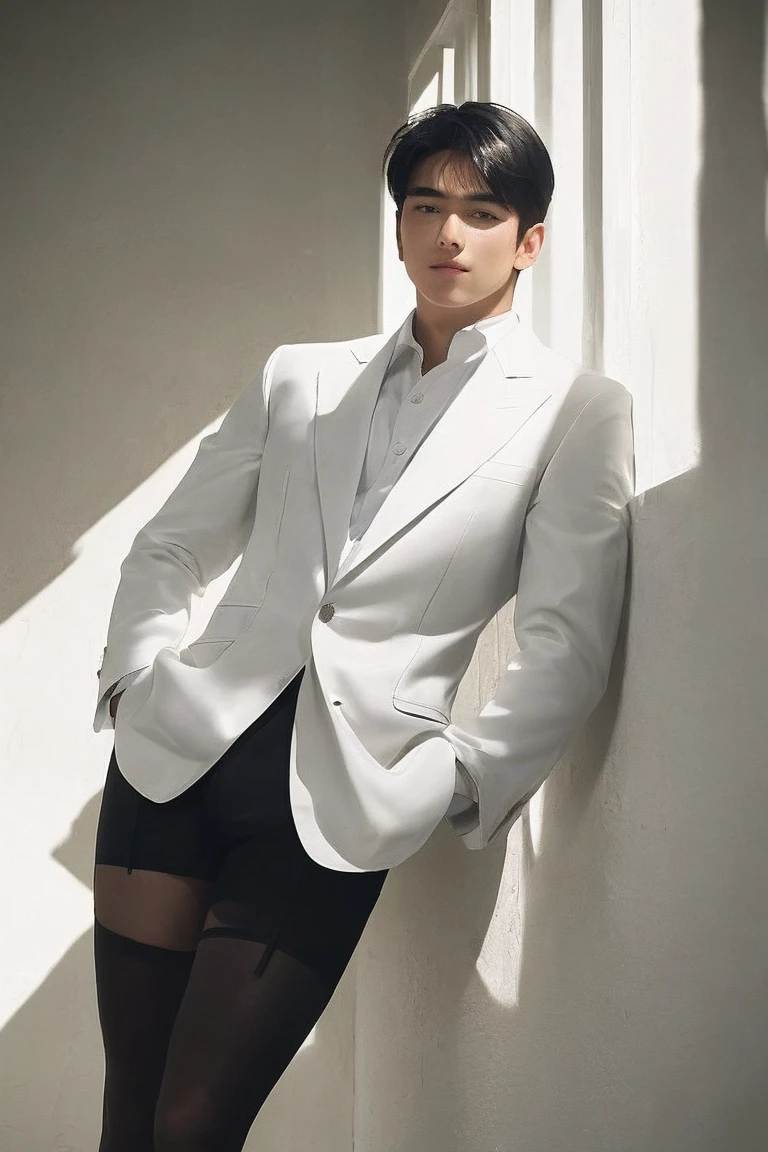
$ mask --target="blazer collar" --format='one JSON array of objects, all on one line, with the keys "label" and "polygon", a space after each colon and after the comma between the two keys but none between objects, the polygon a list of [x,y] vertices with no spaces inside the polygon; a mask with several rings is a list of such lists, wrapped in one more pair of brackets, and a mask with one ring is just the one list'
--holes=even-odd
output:
[{"label": "blazer collar", "polygon": [[318,372],[315,429],[315,458],[326,545],[326,588],[339,584],[420,515],[446,495],[510,440],[553,392],[546,378],[546,365],[553,355],[522,320],[508,335],[488,351],[484,359],[422,443],[366,530],[351,561],[337,574],[366,451],[370,424],[380,388],[396,345],[399,330],[388,337],[378,335],[334,346],[334,353]]}]

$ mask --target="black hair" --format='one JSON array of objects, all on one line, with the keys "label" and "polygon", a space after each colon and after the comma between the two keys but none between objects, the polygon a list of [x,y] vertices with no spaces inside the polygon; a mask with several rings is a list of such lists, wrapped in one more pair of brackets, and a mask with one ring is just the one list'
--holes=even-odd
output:
[{"label": "black hair", "polygon": [[443,104],[411,116],[394,134],[385,151],[383,164],[388,190],[396,203],[398,216],[402,211],[411,172],[424,158],[447,150],[462,155],[483,180],[490,192],[519,217],[518,243],[531,226],[544,220],[554,189],[554,172],[548,151],[534,128],[520,115],[499,103],[467,101],[460,105]]}]

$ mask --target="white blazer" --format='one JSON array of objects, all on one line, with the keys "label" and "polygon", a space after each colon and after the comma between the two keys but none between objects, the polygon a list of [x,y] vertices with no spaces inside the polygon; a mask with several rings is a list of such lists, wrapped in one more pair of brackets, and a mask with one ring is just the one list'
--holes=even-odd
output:
[{"label": "white blazer", "polygon": [[[107,689],[130,670],[143,669],[121,697],[115,724],[115,754],[122,773],[141,793],[159,803],[176,797],[207,771],[304,665],[290,749],[290,801],[298,834],[308,854],[326,868],[354,872],[394,867],[421,848],[443,817],[454,793],[457,756],[478,785],[480,825],[461,836],[468,849],[481,849],[510,824],[561,757],[605,691],[623,600],[634,467],[631,394],[620,384],[546,348],[522,320],[486,357],[422,443],[344,566],[339,569],[376,399],[397,335],[280,347],[231,407],[217,431],[203,439],[191,467],[161,509],[140,531],[123,563],[108,632],[93,730],[111,727]],[[514,631],[519,648],[481,714],[463,729],[451,723],[451,707],[484,626],[516,594]],[[184,647],[192,600],[241,555],[241,562],[201,637]]]}]

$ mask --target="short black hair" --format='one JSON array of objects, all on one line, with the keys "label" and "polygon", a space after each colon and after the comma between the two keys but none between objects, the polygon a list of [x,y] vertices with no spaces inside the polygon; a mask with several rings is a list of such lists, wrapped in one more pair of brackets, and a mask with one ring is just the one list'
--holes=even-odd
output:
[{"label": "short black hair", "polygon": [[505,106],[496,103],[467,101],[459,105],[443,104],[413,115],[395,132],[384,153],[383,167],[389,191],[396,204],[398,214],[402,211],[411,173],[420,162],[432,155],[445,151],[462,154],[480,176],[493,196],[519,216],[518,241],[522,239],[529,228],[544,220],[554,191],[554,172],[548,151],[534,128],[521,116]]}]

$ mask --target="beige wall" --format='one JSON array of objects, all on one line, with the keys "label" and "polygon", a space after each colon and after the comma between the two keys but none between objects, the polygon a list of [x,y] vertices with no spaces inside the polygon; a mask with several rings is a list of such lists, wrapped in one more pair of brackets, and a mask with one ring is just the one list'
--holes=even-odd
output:
[{"label": "beige wall", "polygon": [[[406,51],[406,62],[408,67],[412,67],[424,45],[440,21],[448,6],[449,0],[416,0],[407,5],[404,14],[404,32]],[[467,6],[471,7],[476,0],[468,0]],[[465,0],[459,0],[459,6],[463,6]]]},{"label": "beige wall", "polygon": [[[0,863],[7,883],[0,960],[0,1147],[6,1152],[96,1148],[103,1063],[96,1023],[91,952],[91,848],[111,737],[91,732],[98,666],[121,561],[134,534],[164,499],[193,457],[196,444],[280,342],[359,335],[378,330],[380,155],[405,110],[399,6],[298,0],[268,5],[236,1],[75,2],[4,5],[0,35],[3,95],[2,266],[3,335],[0,436],[0,699]],[[337,1150],[351,1146],[351,1020],[354,980],[348,980],[261,1119],[259,1149],[314,1146]]]}]

